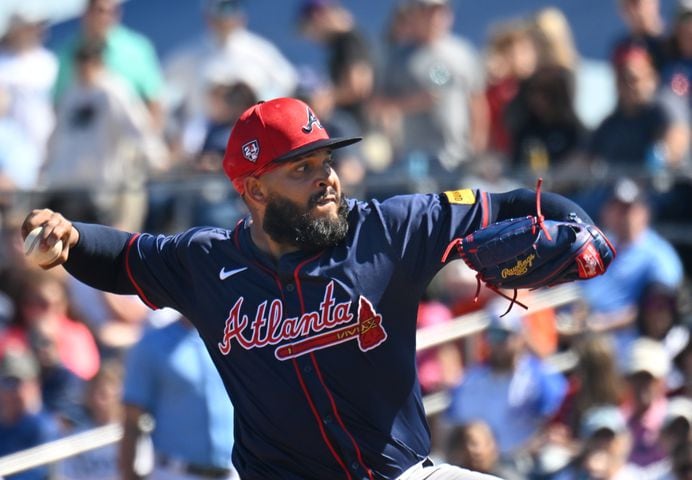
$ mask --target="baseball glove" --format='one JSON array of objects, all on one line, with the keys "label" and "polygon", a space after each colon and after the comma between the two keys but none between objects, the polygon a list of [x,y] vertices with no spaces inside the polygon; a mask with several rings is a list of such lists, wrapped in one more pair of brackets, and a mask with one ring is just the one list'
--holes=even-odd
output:
[{"label": "baseball glove", "polygon": [[[464,237],[452,240],[441,259],[444,264],[454,249],[470,268],[477,272],[479,291],[482,282],[501,295],[526,308],[526,306],[516,301],[517,289],[532,289],[545,286],[550,286],[581,279],[588,279],[603,274],[616,254],[614,247],[597,227],[583,222],[574,215],[571,221],[545,220],[540,211],[540,180],[536,189],[537,201],[537,215],[505,220],[493,223]],[[514,289],[514,299],[504,295],[499,289]]]}]

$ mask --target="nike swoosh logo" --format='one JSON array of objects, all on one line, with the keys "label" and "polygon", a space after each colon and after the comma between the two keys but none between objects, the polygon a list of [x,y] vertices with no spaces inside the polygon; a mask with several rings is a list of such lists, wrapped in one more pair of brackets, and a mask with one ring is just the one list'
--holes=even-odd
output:
[{"label": "nike swoosh logo", "polygon": [[243,267],[227,271],[226,272],[225,267],[224,267],[220,270],[219,274],[219,278],[220,280],[224,280],[234,275],[243,271],[247,270],[248,267]]}]

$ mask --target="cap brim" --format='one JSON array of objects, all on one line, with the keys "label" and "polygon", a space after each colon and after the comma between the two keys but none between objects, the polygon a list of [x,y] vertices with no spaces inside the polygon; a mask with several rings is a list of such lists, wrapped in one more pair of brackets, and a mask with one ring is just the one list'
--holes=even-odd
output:
[{"label": "cap brim", "polygon": [[292,160],[306,155],[317,150],[323,149],[325,148],[336,149],[348,146],[363,140],[361,137],[338,137],[336,138],[331,138],[318,140],[302,146],[274,159],[273,162],[283,162]]}]

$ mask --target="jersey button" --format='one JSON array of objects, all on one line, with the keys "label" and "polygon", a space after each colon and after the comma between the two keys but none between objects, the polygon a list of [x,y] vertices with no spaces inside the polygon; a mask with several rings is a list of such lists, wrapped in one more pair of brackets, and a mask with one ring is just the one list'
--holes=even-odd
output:
[{"label": "jersey button", "polygon": [[307,365],[303,367],[304,374],[305,373],[311,373],[313,369],[311,365]]},{"label": "jersey button", "polygon": [[286,285],[285,288],[288,292],[293,292],[295,288],[294,284],[290,283]]},{"label": "jersey button", "polygon": [[328,414],[323,417],[323,423],[326,424],[330,424],[333,420],[332,416],[329,414]]},{"label": "jersey button", "polygon": [[358,470],[359,466],[358,462],[354,461],[355,462],[352,462],[350,466],[353,471],[354,471]]}]

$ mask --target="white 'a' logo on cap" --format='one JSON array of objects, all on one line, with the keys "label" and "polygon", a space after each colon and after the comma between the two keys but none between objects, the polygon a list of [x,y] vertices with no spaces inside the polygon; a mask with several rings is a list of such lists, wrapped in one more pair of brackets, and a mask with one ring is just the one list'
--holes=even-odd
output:
[{"label": "white 'a' logo on cap", "polygon": [[311,133],[313,129],[313,126],[317,126],[318,128],[323,129],[323,128],[319,120],[309,107],[306,108],[307,116],[307,122],[302,128],[303,133]]},{"label": "white 'a' logo on cap", "polygon": [[244,158],[251,162],[255,163],[258,159],[260,150],[259,142],[255,139],[242,145],[242,154]]}]

